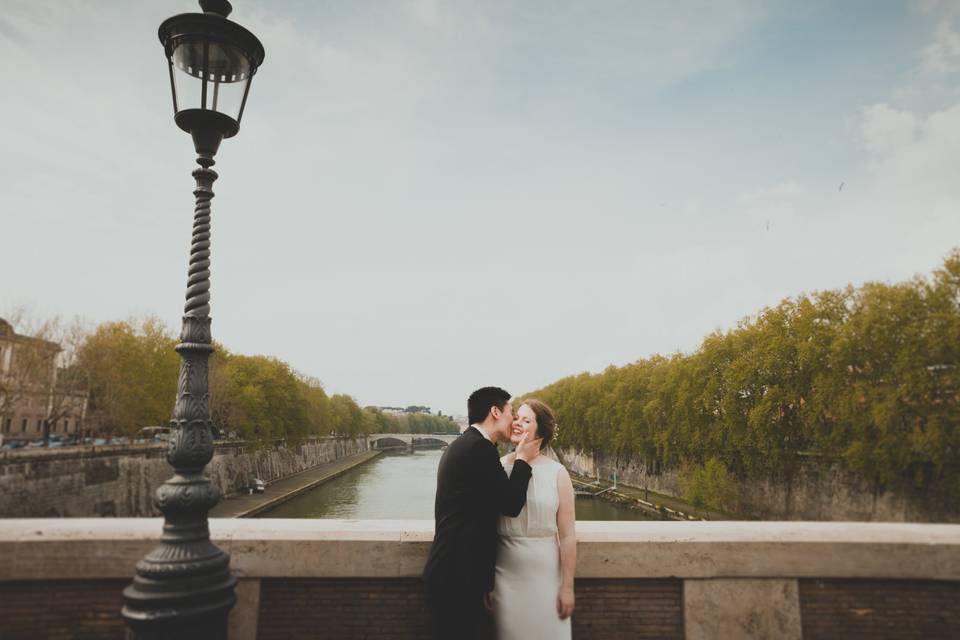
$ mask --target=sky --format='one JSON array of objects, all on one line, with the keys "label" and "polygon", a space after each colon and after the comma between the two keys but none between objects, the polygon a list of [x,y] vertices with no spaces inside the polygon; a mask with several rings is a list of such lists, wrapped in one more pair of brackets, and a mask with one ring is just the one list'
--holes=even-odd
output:
[{"label": "sky", "polygon": [[[224,141],[218,154],[212,225],[212,312],[214,337],[235,353],[273,355],[365,405],[422,405],[460,415],[471,390],[491,383],[521,395],[565,376],[698,347],[703,338],[790,296],[870,281],[900,281],[935,269],[960,238],[960,1],[811,1],[548,2],[236,0],[231,18],[255,32],[267,49],[237,137]],[[174,124],[167,71],[156,29],[169,14],[198,10],[195,3],[104,0],[4,0],[0,23],[0,274],[0,310],[27,307],[34,316],[82,316],[92,323],[153,315],[179,330],[193,211],[193,144]]]}]

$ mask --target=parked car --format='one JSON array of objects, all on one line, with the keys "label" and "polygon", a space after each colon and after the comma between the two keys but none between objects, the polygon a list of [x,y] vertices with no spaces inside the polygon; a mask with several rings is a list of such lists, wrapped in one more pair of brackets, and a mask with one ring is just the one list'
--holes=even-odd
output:
[{"label": "parked car", "polygon": [[266,484],[263,480],[259,478],[255,478],[251,483],[249,490],[250,494],[257,493],[264,493]]},{"label": "parked car", "polygon": [[167,442],[173,439],[173,430],[167,426],[150,426],[141,428],[139,433],[140,437],[156,442]]}]

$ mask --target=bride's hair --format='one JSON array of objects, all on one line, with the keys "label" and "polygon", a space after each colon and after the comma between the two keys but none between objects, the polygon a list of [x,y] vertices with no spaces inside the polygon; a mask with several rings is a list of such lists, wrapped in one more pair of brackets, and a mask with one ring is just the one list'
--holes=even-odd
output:
[{"label": "bride's hair", "polygon": [[553,438],[556,428],[556,419],[553,410],[545,403],[539,400],[531,398],[522,400],[521,405],[526,405],[534,412],[537,422],[537,435],[542,438],[541,449],[545,449]]}]

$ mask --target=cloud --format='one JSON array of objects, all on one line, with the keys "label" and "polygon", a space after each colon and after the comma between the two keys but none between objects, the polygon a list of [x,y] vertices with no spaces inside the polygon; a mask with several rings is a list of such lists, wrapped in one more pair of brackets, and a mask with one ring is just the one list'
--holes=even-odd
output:
[{"label": "cloud", "polygon": [[449,3],[442,7],[438,0],[413,0],[408,6],[410,13],[417,22],[428,29],[448,32],[452,30],[453,26],[452,21],[452,13],[449,9]]},{"label": "cloud", "polygon": [[[221,147],[214,205],[214,312],[217,338],[237,351],[272,353],[373,405],[400,402],[460,407],[463,390],[502,378],[518,391],[580,369],[695,345],[706,331],[801,290],[878,277],[894,279],[929,267],[960,234],[957,224],[957,96],[930,101],[930,82],[950,86],[957,23],[943,3],[914,18],[930,26],[929,41],[911,44],[900,68],[914,67],[919,101],[901,102],[866,80],[876,69],[864,52],[885,49],[889,43],[858,41],[830,52],[828,61],[780,46],[786,29],[812,28],[781,2],[691,0],[677,3],[423,0],[389,3],[314,3],[297,0],[249,0],[231,16],[263,39],[267,61],[253,84],[241,133]],[[139,311],[161,313],[174,326],[179,320],[193,204],[191,141],[175,127],[156,26],[176,8],[117,0],[11,0],[5,4],[0,52],[7,65],[0,117],[11,123],[0,147],[0,233],[12,238],[4,258],[20,269],[0,296],[40,300],[56,309],[107,320]],[[486,313],[493,299],[520,310],[533,292],[552,306],[550,323],[533,313]],[[813,66],[847,69],[842,108]],[[488,354],[524,352],[523,366],[506,366]],[[845,113],[854,123],[847,137],[833,135]],[[818,18],[834,21],[846,13],[824,4]],[[776,99],[786,85],[803,100]],[[812,73],[791,73],[798,56]]]},{"label": "cloud", "polygon": [[960,35],[957,31],[952,19],[942,19],[936,29],[934,41],[922,49],[920,53],[921,65],[922,70],[928,73],[950,73],[960,70]]},{"label": "cloud", "polygon": [[924,116],[910,111],[894,109],[885,104],[877,104],[863,110],[860,129],[864,144],[870,154],[871,170],[880,188],[884,191],[896,190],[904,192],[922,191],[927,194],[960,196],[960,181],[956,181],[955,168],[960,156],[960,103]]},{"label": "cloud", "polygon": [[917,118],[912,112],[896,110],[886,104],[876,104],[862,109],[860,124],[860,131],[864,144],[869,151],[876,154],[885,155],[893,153],[911,143],[914,139],[917,128]]}]

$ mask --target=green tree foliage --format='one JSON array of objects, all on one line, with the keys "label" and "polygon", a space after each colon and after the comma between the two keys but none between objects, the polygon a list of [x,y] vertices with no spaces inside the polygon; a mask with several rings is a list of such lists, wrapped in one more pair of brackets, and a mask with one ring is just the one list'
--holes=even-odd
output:
[{"label": "green tree foliage", "polygon": [[110,322],[101,324],[78,348],[76,364],[84,373],[90,394],[87,415],[88,425],[103,432],[118,434],[131,434],[143,426],[164,424],[169,420],[175,396],[180,357],[174,350],[176,339],[157,318],[148,318],[136,324],[129,322]]},{"label": "green tree foliage", "polygon": [[723,472],[742,477],[763,477],[791,472],[804,457],[827,457],[879,487],[896,485],[960,498],[960,250],[954,250],[931,276],[897,284],[876,283],[790,298],[741,322],[734,330],[710,334],[693,354],[656,356],[594,374],[570,376],[529,394],[550,403],[558,413],[558,446],[640,455],[652,465],[686,466],[692,488],[721,478]]},{"label": "green tree foliage", "polygon": [[736,480],[719,459],[711,456],[704,465],[685,464],[681,466],[680,481],[685,499],[695,506],[720,511],[732,510],[735,506],[736,486]]},{"label": "green tree foliage", "polygon": [[230,355],[225,358],[217,373],[225,378],[217,390],[226,396],[227,410],[218,411],[219,428],[236,431],[248,440],[266,442],[281,438],[297,441],[314,430],[308,422],[307,388],[286,363],[274,358],[263,356]]},{"label": "green tree foliage", "polygon": [[373,420],[374,432],[379,433],[402,433],[425,434],[437,433],[444,434],[456,434],[460,432],[456,423],[448,416],[435,416],[424,413],[410,413],[403,415],[388,414],[375,407],[367,407],[363,410],[370,414]]},{"label": "green tree foliage", "polygon": [[[342,394],[328,396],[319,380],[297,373],[286,362],[271,357],[234,354],[216,343],[209,367],[210,413],[215,428],[237,434],[248,441],[265,444],[280,439],[297,442],[308,436],[338,435],[355,437],[371,433],[457,433],[457,425],[450,419],[423,414],[389,415],[370,407],[362,409],[352,397]],[[179,355],[175,352],[176,338],[157,318],[149,318],[141,322],[112,322],[102,324],[79,344],[75,365],[82,373],[90,392],[88,419],[90,427],[105,433],[134,435],[143,426],[167,424],[172,413],[180,363]]]}]

